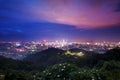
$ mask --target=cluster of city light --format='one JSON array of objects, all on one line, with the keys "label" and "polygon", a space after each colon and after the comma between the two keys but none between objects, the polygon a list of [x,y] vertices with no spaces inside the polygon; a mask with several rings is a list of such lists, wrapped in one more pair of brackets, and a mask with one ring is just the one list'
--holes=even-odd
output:
[{"label": "cluster of city light", "polygon": [[83,52],[73,52],[67,51],[66,50],[65,55],[77,56],[81,57],[85,55]]},{"label": "cluster of city light", "polygon": [[[75,48],[87,51],[91,51],[96,53],[103,54],[107,51],[116,47],[120,47],[120,42],[71,42],[63,39],[63,40],[47,41],[47,40],[36,42],[35,41],[29,42],[0,42],[1,47],[0,48],[0,49],[4,48],[6,50],[1,50],[0,53],[0,55],[4,56],[13,55],[20,56],[18,55],[23,55],[23,56],[27,54],[31,54],[42,51],[43,50],[45,50],[52,47],[54,48],[58,48],[64,50],[69,50],[73,48]],[[84,56],[84,53],[82,52],[75,53],[71,52],[67,52],[67,54],[71,55],[80,56]]]},{"label": "cluster of city light", "polygon": [[45,45],[57,48],[63,47],[68,45],[68,44],[67,40],[62,39],[64,40],[59,40],[48,42],[44,42]]}]

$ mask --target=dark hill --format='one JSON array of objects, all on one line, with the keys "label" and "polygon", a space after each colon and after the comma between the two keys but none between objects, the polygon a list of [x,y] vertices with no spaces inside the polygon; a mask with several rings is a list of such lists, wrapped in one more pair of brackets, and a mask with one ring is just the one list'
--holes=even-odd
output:
[{"label": "dark hill", "polygon": [[[79,66],[83,68],[86,66],[90,68],[94,68],[96,67],[100,69],[105,69],[113,71],[114,70],[120,72],[118,71],[119,69],[120,53],[120,48],[116,48],[108,51],[104,54],[95,54],[91,56],[87,56],[88,52],[85,56],[80,57],[68,55],[66,55],[63,53],[67,51],[65,51],[60,49],[53,48],[49,48],[49,49],[39,52],[35,54],[29,55],[28,56],[26,59],[26,60],[31,61],[31,62],[15,60],[8,58],[6,58],[2,56],[0,56],[0,73],[7,75],[9,71],[10,75],[12,73],[19,75],[16,73],[18,73],[22,74],[22,78],[23,76],[23,71],[25,71],[25,74],[29,74],[27,73],[29,72],[33,74],[37,72],[42,72],[45,68],[45,67],[50,65],[51,66],[55,64],[64,63],[68,62],[69,63],[73,63],[75,65]],[[79,49],[73,49],[72,48],[73,52],[77,50],[79,51]],[[103,74],[103,75],[106,74],[106,70]],[[114,67],[115,64],[118,67]],[[117,73],[115,72],[109,72],[112,73]],[[9,78],[5,80],[10,80]],[[112,63],[108,63],[109,61]],[[118,72],[117,75],[119,76]],[[86,71],[86,70],[87,69],[83,70]],[[55,72],[57,71],[55,70],[54,70]],[[25,77],[27,78],[29,76]],[[66,69],[69,70],[71,69]],[[13,80],[15,79],[10,79]],[[29,79],[25,79],[28,80],[29,80]],[[82,51],[81,49],[80,51]],[[20,79],[22,80],[24,79]],[[31,80],[33,80],[32,78]],[[107,80],[106,78],[105,80]],[[115,80],[114,78],[113,80]],[[112,62],[111,61],[112,59]],[[107,61],[107,64],[106,62]],[[116,62],[118,63],[115,63]],[[43,65],[45,66],[42,66]],[[20,76],[21,78],[21,75]]]},{"label": "dark hill", "polygon": [[120,61],[120,48],[118,47],[116,48],[115,48],[106,52],[103,56],[103,59],[106,60],[111,60]]},{"label": "dark hill", "polygon": [[103,60],[106,61],[111,60],[115,60],[119,61],[120,60],[119,56],[120,58],[120,48],[116,48],[109,51],[104,54],[97,54],[93,52],[86,51],[79,49],[74,48],[76,49],[70,49],[71,52],[83,52],[85,55],[81,57],[78,56],[66,55],[65,54],[66,51],[54,48],[49,48],[49,49],[36,53],[37,54],[28,55],[25,60],[33,62],[38,64],[45,65],[45,66],[48,65],[52,65],[62,63],[71,63],[75,64],[79,66],[92,66],[96,65],[99,61]]},{"label": "dark hill", "polygon": [[92,54],[92,56],[95,55],[97,55],[91,52],[88,52],[80,49],[74,48],[75,49],[70,49],[71,52],[83,52],[85,55],[82,57],[69,55],[65,55],[65,53],[66,51],[59,49],[53,48],[49,48],[49,49],[39,52],[35,54],[28,55],[25,60],[34,62],[35,63],[45,65],[54,65],[55,64],[68,62],[69,63],[77,63],[77,62],[87,58],[91,56]]},{"label": "dark hill", "polygon": [[38,52],[35,54],[28,55],[25,60],[34,62],[35,63],[43,64],[46,65],[58,63],[58,60],[59,62],[61,58],[60,58],[65,51],[61,50],[62,49],[53,48],[49,48],[49,49],[41,51],[42,52]]},{"label": "dark hill", "polygon": [[48,65],[52,65],[62,63],[66,63],[66,62],[75,64],[82,67],[83,66],[89,66],[91,67],[95,65],[101,61],[109,61],[113,60],[116,61],[120,61],[120,48],[116,48],[108,51],[104,54],[95,54],[91,56],[87,56],[87,55],[80,57],[68,55],[63,54],[67,51],[65,51],[60,49],[53,48],[49,48],[49,49],[39,52],[35,54],[29,55],[26,57],[25,61],[14,60],[9,58],[6,58],[2,56],[0,56],[0,69],[9,69],[20,70],[18,69],[23,70],[28,70],[26,71],[34,70],[38,70],[41,65],[45,65],[44,66]]},{"label": "dark hill", "polygon": [[93,56],[97,54],[98,53],[96,53],[92,51],[86,51],[82,49],[76,48],[71,48],[73,49],[69,49],[69,51],[74,52],[78,53],[76,52],[82,52],[87,56]]},{"label": "dark hill", "polygon": [[[20,71],[21,70],[29,71],[34,70],[39,70],[43,68],[43,66],[39,65],[36,66],[34,63],[27,61],[14,60],[10,58],[5,58],[7,57],[0,56],[0,72],[6,70],[6,71],[9,70],[16,70]],[[42,68],[39,68],[40,67]]]},{"label": "dark hill", "polygon": [[85,52],[87,51],[77,48],[71,48],[73,49],[69,49],[69,51],[74,52]]}]

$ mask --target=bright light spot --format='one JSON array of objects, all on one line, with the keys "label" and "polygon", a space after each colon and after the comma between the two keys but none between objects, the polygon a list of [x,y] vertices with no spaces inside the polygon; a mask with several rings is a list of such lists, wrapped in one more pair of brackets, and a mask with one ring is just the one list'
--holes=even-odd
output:
[{"label": "bright light spot", "polygon": [[30,50],[33,52],[35,52],[35,50]]},{"label": "bright light spot", "polygon": [[80,52],[75,55],[79,56],[84,56],[84,53],[82,52]]},{"label": "bright light spot", "polygon": [[21,44],[19,43],[14,44],[17,46],[21,46]]},{"label": "bright light spot", "polygon": [[69,51],[65,52],[65,55],[73,55],[73,53]]},{"label": "bright light spot", "polygon": [[84,53],[83,52],[73,53],[69,51],[65,52],[65,55],[69,55],[76,56],[80,56],[78,57],[84,56]]},{"label": "bright light spot", "polygon": [[89,41],[88,43],[87,41],[87,45],[90,45]]}]

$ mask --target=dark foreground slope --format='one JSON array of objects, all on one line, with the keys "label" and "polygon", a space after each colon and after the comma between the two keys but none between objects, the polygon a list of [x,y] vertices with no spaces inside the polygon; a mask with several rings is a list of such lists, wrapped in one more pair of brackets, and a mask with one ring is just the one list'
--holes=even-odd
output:
[{"label": "dark foreground slope", "polygon": [[[65,52],[67,52],[59,49],[51,48],[32,55],[30,55],[24,60],[28,60],[26,61],[20,61],[7,58],[0,56],[0,80],[85,80],[119,80],[120,78],[120,48],[116,48],[108,51],[104,54],[97,54],[80,50],[82,52],[84,52],[84,56],[78,56],[66,55]],[[75,52],[77,50],[79,53],[79,50],[78,49],[72,49],[71,52]],[[43,66],[44,64],[44,68]]]}]

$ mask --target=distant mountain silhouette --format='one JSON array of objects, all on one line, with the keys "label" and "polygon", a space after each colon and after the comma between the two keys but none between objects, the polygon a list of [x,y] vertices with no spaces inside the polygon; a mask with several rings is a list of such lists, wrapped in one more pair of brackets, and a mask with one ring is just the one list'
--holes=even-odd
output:
[{"label": "distant mountain silhouette", "polygon": [[[66,51],[59,49],[54,48],[50,48],[46,50],[44,50],[35,54],[31,54],[26,57],[23,61],[15,60],[8,58],[6,58],[2,56],[0,56],[0,68],[2,69],[7,68],[19,70],[18,69],[30,70],[35,69],[39,69],[38,65],[39,66],[46,66],[62,63],[72,63],[77,65],[78,66],[82,66],[80,67],[87,66],[92,67],[98,63],[98,62],[103,61],[109,61],[113,60],[116,61],[120,61],[120,48],[116,48],[108,51],[104,54],[99,54],[93,53],[93,55],[91,51],[89,54],[89,52],[81,50],[80,51],[83,51],[85,54],[84,56],[80,57],[76,56],[66,55],[65,54]],[[79,49],[72,49],[69,51],[73,52],[77,50],[79,51],[79,50]]]},{"label": "distant mountain silhouette", "polygon": [[82,52],[88,56],[92,56],[96,54],[98,54],[93,51],[87,51],[82,49],[76,48],[71,48],[73,49],[69,49],[69,51],[78,53],[81,52]]},{"label": "distant mountain silhouette", "polygon": [[69,49],[69,51],[74,52],[82,52],[80,51],[85,52],[87,51],[77,48],[71,48],[73,49]]},{"label": "distant mountain silhouette", "polygon": [[95,65],[101,60],[120,60],[120,48],[116,48],[106,52],[105,54],[98,54],[96,53],[83,50],[77,48],[71,49],[68,51],[75,52],[83,52],[85,55],[82,57],[67,55],[64,54],[66,51],[59,49],[53,48],[49,48],[49,49],[39,52],[35,54],[28,55],[25,60],[33,62],[38,64],[47,65],[52,65],[60,63],[71,63],[75,64],[79,66],[91,66]]},{"label": "distant mountain silhouette", "polygon": [[56,64],[60,62],[61,62],[61,60],[63,56],[63,54],[65,51],[60,49],[54,48],[49,48],[49,49],[41,51],[42,52],[38,52],[35,54],[28,55],[25,60],[32,61],[32,62],[41,64],[46,65]]},{"label": "distant mountain silhouette", "polygon": [[120,48],[118,47],[115,48],[108,51],[104,54],[102,55],[104,56],[103,59],[106,60],[111,60],[120,61]]},{"label": "distant mountain silhouette", "polygon": [[77,55],[77,52],[83,52],[84,54],[84,56],[82,57],[77,56],[65,55],[65,53],[66,51],[60,49],[54,48],[50,48],[46,50],[44,50],[35,54],[31,54],[26,57],[25,60],[33,62],[38,64],[47,65],[52,65],[60,63],[77,63],[77,62],[82,60],[85,59],[86,59],[91,56],[96,55],[95,53],[90,52],[75,48],[68,50],[71,52],[76,52]]}]

